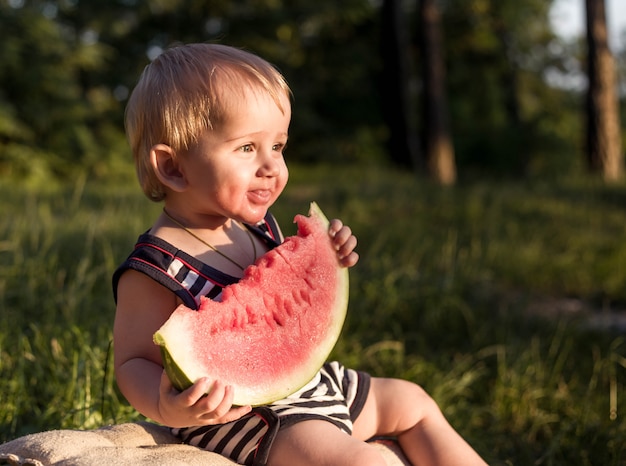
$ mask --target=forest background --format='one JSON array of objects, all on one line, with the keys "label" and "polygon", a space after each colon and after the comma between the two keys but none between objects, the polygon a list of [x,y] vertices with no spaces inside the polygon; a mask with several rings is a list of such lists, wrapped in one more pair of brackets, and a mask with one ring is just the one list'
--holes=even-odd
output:
[{"label": "forest background", "polygon": [[[292,85],[295,97],[292,139],[297,142],[287,154],[292,161],[346,163],[392,163],[417,170],[424,169],[424,133],[429,122],[423,116],[427,99],[421,67],[427,54],[421,46],[419,4],[432,2],[350,0],[337,4],[329,0],[309,1],[250,0],[246,1],[161,0],[83,1],[1,0],[0,7],[0,176],[26,179],[67,178],[86,171],[90,177],[127,173],[128,153],[122,128],[124,104],[143,67],[164,48],[179,42],[216,41],[250,49],[276,64]],[[587,50],[584,38],[566,40],[554,34],[549,17],[552,1],[447,0],[440,2],[441,55],[445,68],[446,114],[457,170],[462,179],[476,172],[520,176],[570,173],[584,168],[585,125],[584,88],[566,86],[573,76],[584,76]],[[615,50],[620,93],[625,93],[626,50]],[[389,19],[388,4],[396,7],[395,17]],[[397,135],[405,125],[409,135]]]},{"label": "forest background", "polygon": [[[420,383],[435,397],[452,423],[492,465],[549,464],[626,465],[626,425],[623,414],[626,374],[626,266],[626,185],[621,178],[610,183],[590,172],[585,148],[587,119],[584,78],[587,49],[584,38],[565,40],[554,33],[548,16],[553,2],[544,0],[440,0],[440,54],[445,70],[446,119],[457,174],[454,186],[443,187],[427,177],[424,61],[420,7],[432,1],[310,0],[203,1],[199,0],[0,0],[0,441],[49,428],[86,428],[139,419],[117,391],[111,372],[110,344],[113,309],[110,275],[161,207],[144,199],[138,188],[123,128],[124,105],[143,67],[167,46],[181,42],[213,41],[248,48],[278,65],[294,90],[294,114],[287,157],[292,179],[275,212],[288,234],[291,218],[314,199],[331,215],[344,219],[358,235],[361,260],[351,273],[350,312],[336,355],[345,363],[382,375],[403,377]],[[612,50],[616,61],[616,102],[624,116],[626,49]],[[390,68],[394,50],[403,56],[402,86]]]}]

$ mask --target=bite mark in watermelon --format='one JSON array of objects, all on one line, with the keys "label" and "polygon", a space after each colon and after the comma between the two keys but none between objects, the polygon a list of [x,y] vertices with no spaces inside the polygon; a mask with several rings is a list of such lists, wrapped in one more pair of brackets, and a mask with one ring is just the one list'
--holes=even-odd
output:
[{"label": "bite mark in watermelon", "polygon": [[338,339],[345,319],[348,302],[348,269],[340,265],[328,233],[329,222],[317,204],[312,202],[308,218],[299,214],[294,219],[298,226],[297,234],[288,238],[280,245],[265,254],[244,271],[244,276],[239,282],[224,288],[220,303],[204,298],[197,312],[181,304],[154,336],[155,343],[160,345],[164,368],[176,389],[183,390],[202,377],[221,381],[234,387],[234,405],[262,405],[281,399],[293,393],[310,381],[326,360]]}]

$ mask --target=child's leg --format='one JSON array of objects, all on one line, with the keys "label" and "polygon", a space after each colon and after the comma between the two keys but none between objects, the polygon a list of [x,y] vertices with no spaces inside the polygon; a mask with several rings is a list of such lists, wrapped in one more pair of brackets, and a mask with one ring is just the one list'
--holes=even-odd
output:
[{"label": "child's leg", "polygon": [[354,423],[354,436],[360,440],[366,440],[376,435],[391,435],[396,436],[406,456],[415,466],[438,465],[487,465],[461,436],[452,428],[433,399],[418,385],[403,380],[393,379],[372,378],[370,392],[363,410]]},{"label": "child's leg", "polygon": [[320,420],[311,420],[301,422],[280,430],[271,448],[267,466],[386,466],[386,462],[377,450],[366,443],[342,431],[329,422]]}]

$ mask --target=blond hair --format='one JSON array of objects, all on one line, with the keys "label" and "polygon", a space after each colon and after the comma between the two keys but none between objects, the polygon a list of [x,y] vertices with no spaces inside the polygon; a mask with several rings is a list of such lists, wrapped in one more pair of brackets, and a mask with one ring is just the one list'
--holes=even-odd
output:
[{"label": "blond hair", "polygon": [[165,191],[155,174],[150,162],[150,151],[153,146],[160,143],[168,145],[177,153],[187,151],[205,131],[217,128],[226,120],[235,99],[244,97],[248,91],[268,93],[283,112],[284,97],[292,94],[283,76],[269,63],[256,55],[233,47],[216,44],[189,44],[170,48],[164,52],[145,68],[128,102],[125,118],[126,133],[133,153],[138,179],[145,194],[153,201],[161,201],[165,196]]}]

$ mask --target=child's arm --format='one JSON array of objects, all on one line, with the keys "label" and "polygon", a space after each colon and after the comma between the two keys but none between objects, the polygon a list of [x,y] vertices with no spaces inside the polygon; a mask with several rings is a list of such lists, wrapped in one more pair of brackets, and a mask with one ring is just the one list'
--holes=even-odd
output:
[{"label": "child's arm", "polygon": [[211,386],[206,379],[199,380],[187,390],[180,392],[175,389],[163,371],[159,347],[153,343],[152,336],[168,318],[178,304],[175,295],[144,274],[130,270],[121,277],[118,287],[118,301],[114,329],[115,370],[118,386],[131,405],[145,416],[171,427],[181,427],[223,423],[237,419],[251,410],[249,406],[232,408],[233,390],[217,381]]},{"label": "child's arm", "polygon": [[330,220],[329,233],[337,251],[340,263],[345,267],[351,267],[355,265],[360,257],[358,255],[354,250],[357,244],[357,239],[352,233],[350,228],[337,219]]}]

